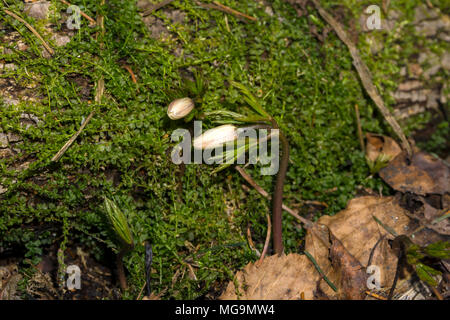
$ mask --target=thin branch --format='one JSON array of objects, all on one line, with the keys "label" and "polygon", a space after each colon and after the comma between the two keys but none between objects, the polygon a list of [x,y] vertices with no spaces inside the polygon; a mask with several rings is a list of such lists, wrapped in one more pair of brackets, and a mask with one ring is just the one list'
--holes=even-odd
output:
[{"label": "thin branch", "polygon": [[231,8],[224,5],[217,1],[213,1],[213,3],[222,9],[218,9],[237,16],[240,16],[253,21],[257,21],[257,18],[247,15]]},{"label": "thin branch", "polygon": [[141,288],[137,298],[135,299],[137,300],[141,300],[141,297],[144,290],[147,284],[147,282],[145,281],[143,286]]},{"label": "thin branch", "polygon": [[[92,26],[96,25],[96,21],[92,18],[82,11],[80,9],[80,15],[81,15],[89,21],[91,26]],[[60,2],[61,2],[67,5],[67,6],[71,6],[71,3],[68,2],[64,0],[60,0]]]},{"label": "thin branch", "polygon": [[380,237],[375,244],[371,250],[368,261],[367,266],[370,266],[372,264],[372,260],[376,249],[377,247],[385,237],[385,235],[381,236]]},{"label": "thin branch", "polygon": [[343,26],[322,8],[318,0],[312,0],[319,13],[326,22],[331,25],[338,36],[348,48],[353,59],[353,63],[358,73],[362,83],[366,91],[380,111],[386,120],[400,139],[403,147],[406,151],[410,159],[413,152],[411,147],[399,124],[385,105],[383,100],[372,81],[372,76],[368,68],[362,60],[356,47],[350,39],[343,27]]},{"label": "thin branch", "polygon": [[444,300],[443,296],[440,293],[434,286],[430,285],[428,285],[428,286],[435,295],[437,299],[442,301],[443,300]]},{"label": "thin branch", "polygon": [[212,9],[224,12],[225,13],[231,14],[242,20],[247,21],[244,19],[247,19],[253,21],[257,21],[257,18],[250,16],[235,10],[224,5],[216,1],[215,0],[213,4],[203,3],[197,0],[196,4],[200,6],[207,9]]},{"label": "thin branch", "polygon": [[[238,166],[234,167],[246,181],[261,195],[269,200],[271,200],[271,196],[261,187],[255,182],[252,178],[242,167]],[[305,218],[300,216],[296,211],[283,204],[282,207],[283,209],[301,222],[305,225],[305,228],[309,228],[312,227],[313,223],[309,220]]]},{"label": "thin branch", "polygon": [[129,73],[131,77],[133,83],[136,84],[137,84],[137,80],[135,75],[133,71],[128,65],[124,65],[123,68],[127,70]]},{"label": "thin branch", "polygon": [[[64,154],[70,147],[78,137],[87,125],[91,120],[95,113],[95,110],[92,110],[88,116],[82,124],[79,129],[65,144],[55,155],[51,160],[53,162],[59,161]],[[101,102],[102,97],[104,93],[104,79],[102,75],[97,82],[96,94],[95,99],[95,103],[98,104]],[[101,33],[103,35],[105,31],[104,26],[104,16],[100,14],[97,18],[97,23],[100,27]],[[100,43],[100,48],[103,48],[103,43]],[[105,2],[105,0],[102,0],[102,6]]]},{"label": "thin branch", "polygon": [[256,265],[259,266],[260,266],[263,261],[266,254],[267,253],[270,241],[272,225],[271,224],[271,219],[269,214],[267,214],[267,232],[264,247],[259,260],[258,261]]},{"label": "thin branch", "polygon": [[247,239],[250,247],[252,251],[254,251],[257,256],[260,257],[261,257],[261,253],[257,250],[253,242],[251,234],[250,225],[248,225],[247,230]]},{"label": "thin branch", "polygon": [[388,299],[384,297],[375,293],[369,292],[371,291],[366,290],[365,293],[370,296],[376,299],[385,301],[386,300]]},{"label": "thin branch", "polygon": [[147,10],[142,13],[142,16],[145,17],[153,13],[153,12],[158,10],[176,0],[165,0],[161,2],[153,5],[148,8]]},{"label": "thin branch", "polygon": [[359,140],[361,146],[361,150],[365,153],[365,146],[364,142],[363,133],[361,125],[359,108],[357,104],[355,104],[355,113],[356,117],[358,134]]},{"label": "thin branch", "polygon": [[12,17],[17,20],[21,22],[38,38],[42,43],[44,47],[48,52],[51,56],[52,55],[54,54],[54,50],[50,47],[42,37],[30,24],[20,17],[14,13],[6,9],[4,9],[4,12]]},{"label": "thin branch", "polygon": [[68,149],[78,137],[92,118],[95,112],[96,111],[91,111],[91,112],[80,127],[78,131],[67,141],[64,145],[55,155],[51,160],[52,162],[56,162],[60,160],[60,159]]},{"label": "thin branch", "polygon": [[[280,161],[278,173],[276,177],[276,181],[272,199],[273,242],[274,250],[276,254],[281,255],[284,251],[284,247],[282,239],[282,218],[283,196],[283,190],[287,172],[289,163],[289,150],[290,152],[288,141],[280,129],[279,132],[279,137],[281,141],[281,145],[282,153]],[[271,121],[274,129],[279,129],[278,123],[272,117]]]}]

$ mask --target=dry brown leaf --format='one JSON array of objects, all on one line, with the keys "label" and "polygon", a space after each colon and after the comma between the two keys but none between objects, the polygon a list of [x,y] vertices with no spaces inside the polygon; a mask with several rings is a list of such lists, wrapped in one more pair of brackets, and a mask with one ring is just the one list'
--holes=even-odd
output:
[{"label": "dry brown leaf", "polygon": [[[329,258],[331,244],[329,228],[325,225],[316,222],[313,227],[308,230],[305,241],[305,250],[310,253],[317,263],[324,274],[332,283],[336,285],[336,279],[339,279],[338,272],[332,268],[330,257]],[[321,296],[325,296],[329,299],[337,299],[337,295],[329,285],[319,277],[320,282],[317,282],[317,290]],[[313,271],[318,274],[317,270]]]},{"label": "dry brown leaf", "polygon": [[[393,238],[372,218],[375,216],[386,225],[392,228],[399,234],[404,234],[408,229],[409,219],[406,215],[405,209],[401,208],[394,197],[387,197],[383,198],[372,196],[367,196],[354,199],[350,201],[346,209],[333,216],[321,216],[314,229],[308,230],[306,241],[306,250],[311,253],[327,277],[340,289],[337,296],[325,282],[321,282],[320,288],[328,297],[342,299],[362,299],[367,288],[365,283],[367,276],[363,267],[367,267],[370,253],[377,242],[384,234],[385,238],[380,242],[374,252],[371,264],[379,266],[381,278],[380,282],[382,287],[390,287],[393,281],[397,262],[397,258],[387,242],[387,238]],[[317,231],[320,225],[326,226],[330,229],[331,241],[330,258],[328,260],[326,238],[323,232]]]},{"label": "dry brown leaf", "polygon": [[253,263],[248,264],[244,269],[236,274],[234,281],[230,281],[227,288],[219,299],[222,300],[234,300],[238,299],[247,300],[299,300],[303,291],[305,299],[309,300],[314,298],[314,292],[317,281],[320,277],[315,268],[306,256],[297,254],[291,254],[279,256],[276,255],[265,258],[259,268]]},{"label": "dry brown leaf", "polygon": [[[410,217],[415,219],[419,221],[423,226],[436,232],[442,235],[450,236],[450,219],[445,219],[437,223],[433,223],[434,220],[441,217],[445,212],[445,210],[439,210],[435,208],[426,202],[426,200],[421,197],[417,197],[422,204],[422,206],[416,210],[415,210],[413,214],[410,214]],[[443,238],[442,241],[446,241]]]},{"label": "dry brown leaf", "polygon": [[408,211],[408,215],[411,219],[411,222],[416,221],[414,226],[412,222],[412,228],[406,235],[412,237],[414,243],[422,247],[438,241],[450,241],[450,223],[449,219],[444,219],[438,222],[435,222],[436,219],[441,217],[448,213],[448,209],[441,210],[435,207],[441,207],[448,208],[448,195],[441,196],[437,195],[424,197],[417,195],[408,193],[398,197],[400,200],[400,205]]},{"label": "dry brown leaf", "polygon": [[[348,207],[333,217],[324,216],[307,232],[305,248],[314,258],[326,276],[340,289],[338,295],[331,289],[325,281],[320,281],[319,289],[330,298],[352,299],[363,298],[362,294],[366,288],[364,284],[366,276],[363,266],[366,266],[372,248],[378,240],[380,236],[387,233],[373,220],[373,215],[400,233],[404,233],[409,220],[404,214],[403,209],[395,202],[393,197],[384,198],[374,197],[361,197],[350,201]],[[253,263],[248,264],[243,270],[237,273],[234,281],[230,282],[221,299],[300,299],[300,295],[303,291],[306,299],[313,299],[317,288],[317,282],[322,278],[306,256],[295,254],[290,254],[286,256],[272,256],[265,259],[259,268]],[[385,239],[378,247],[374,256],[373,263],[378,263],[382,269],[382,284],[386,285],[392,282],[396,264],[396,259]]]},{"label": "dry brown leaf", "polygon": [[375,162],[380,154],[384,154],[390,157],[388,159],[393,159],[401,153],[401,149],[394,139],[389,137],[370,133],[366,133],[366,155],[369,160]]},{"label": "dry brown leaf", "polygon": [[333,235],[340,240],[348,252],[360,262],[362,266],[367,267],[371,251],[379,239],[384,235],[386,236],[379,244],[374,252],[371,264],[379,266],[381,273],[381,287],[387,287],[392,284],[396,266],[397,260],[395,255],[386,240],[393,237],[373,219],[373,215],[377,218],[384,224],[394,229],[397,234],[404,234],[409,230],[408,225],[410,221],[406,214],[406,210],[399,206],[395,197],[386,197],[366,196],[353,199],[348,203],[347,208],[332,216],[322,216],[317,222],[328,226]]},{"label": "dry brown leaf", "polygon": [[332,234],[327,226],[317,222],[314,227],[308,230],[306,241],[305,248],[314,258],[327,278],[339,289],[337,293],[324,281],[320,281],[319,287],[319,291],[324,294],[330,299],[343,299],[350,300],[363,299],[365,295],[367,276],[365,269],[358,260],[353,257],[336,237]]},{"label": "dry brown leaf", "polygon": [[365,269],[358,260],[353,257],[336,237],[330,234],[332,245],[330,249],[330,256],[333,268],[336,272],[338,276],[336,283],[339,289],[338,296],[339,294],[339,299],[354,300],[359,300],[364,299],[367,286],[367,274]]},{"label": "dry brown leaf", "polygon": [[[304,255],[293,254],[269,257],[259,266],[253,263],[248,264],[243,270],[238,272],[219,299],[270,299],[279,300],[300,299],[303,293],[305,299],[323,298],[334,299],[365,299],[368,275],[365,270],[369,263],[378,267],[380,272],[380,284],[382,289],[389,289],[392,285],[396,271],[398,259],[388,240],[394,238],[375,218],[399,235],[409,234],[418,227],[417,221],[412,221],[409,216],[429,227],[415,233],[414,242],[421,245],[439,240],[448,233],[450,223],[446,220],[432,226],[431,222],[442,214],[442,210],[438,210],[431,205],[437,203],[441,206],[449,203],[450,199],[448,195],[449,169],[443,162],[425,153],[418,151],[408,163],[405,155],[394,140],[388,137],[367,134],[367,158],[374,161],[383,153],[393,159],[388,166],[380,171],[380,176],[396,190],[406,192],[421,201],[412,203],[406,202],[400,197],[388,197],[368,196],[352,199],[344,210],[333,216],[323,216],[308,230],[305,241],[305,249],[315,260],[321,271],[337,288],[337,292],[325,281],[312,262]],[[432,194],[426,200],[418,195]]]},{"label": "dry brown leaf", "polygon": [[437,223],[433,223],[433,219],[434,220],[438,218],[442,215],[443,211],[439,210],[437,210],[433,207],[425,203],[424,206],[424,216],[426,220],[432,222],[429,225],[432,229],[440,234],[450,236],[450,220],[448,219],[441,220],[441,221]]},{"label": "dry brown leaf", "polygon": [[396,190],[404,193],[409,192],[420,195],[434,194],[438,194],[442,195],[449,192],[449,183],[450,179],[449,168],[440,160],[435,158],[430,155],[423,152],[418,152],[413,155],[410,166],[407,162],[405,153],[403,153],[390,162],[388,166],[380,170],[379,174],[383,180],[387,182],[390,186]]},{"label": "dry brown leaf", "polygon": [[396,197],[386,197],[366,196],[351,200],[346,208],[334,216],[324,216],[307,232],[305,248],[314,258],[324,274],[338,289],[337,293],[324,281],[313,264],[305,255],[293,254],[267,257],[259,267],[254,263],[248,264],[243,270],[238,272],[235,277],[230,283],[220,299],[241,299],[245,300],[264,299],[280,300],[299,299],[303,291],[306,300],[322,297],[333,299],[364,299],[364,293],[367,289],[367,279],[366,268],[373,248],[379,239],[380,241],[373,253],[371,264],[380,267],[380,283],[382,288],[390,288],[396,271],[397,259],[387,240],[394,238],[387,231],[374,220],[374,215],[385,225],[390,227],[398,234],[405,234],[410,228],[410,220],[405,209],[400,206]]}]

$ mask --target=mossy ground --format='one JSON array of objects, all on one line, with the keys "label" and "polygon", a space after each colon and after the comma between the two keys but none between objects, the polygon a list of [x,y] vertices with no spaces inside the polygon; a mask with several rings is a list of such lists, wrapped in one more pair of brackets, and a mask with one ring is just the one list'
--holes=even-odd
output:
[{"label": "mossy ground", "polygon": [[[16,64],[17,70],[1,74],[23,84],[39,80],[40,103],[23,102],[16,106],[3,105],[0,109],[0,131],[18,133],[23,139],[19,153],[9,159],[0,159],[0,183],[10,189],[0,200],[0,247],[23,246],[25,256],[36,264],[52,243],[64,249],[69,243],[81,244],[100,260],[106,251],[118,249],[101,204],[104,195],[114,198],[128,217],[137,247],[125,259],[130,287],[124,297],[135,299],[144,283],[144,240],[151,240],[154,252],[152,286],[155,292],[165,291],[164,297],[192,299],[215,293],[231,278],[235,271],[256,258],[247,243],[246,232],[248,225],[257,248],[262,249],[266,232],[266,214],[271,208],[270,203],[253,190],[243,190],[243,179],[231,168],[213,175],[214,166],[188,164],[184,175],[179,174],[180,168],[171,162],[167,151],[172,144],[169,137],[174,129],[187,126],[182,122],[170,122],[166,115],[170,90],[182,85],[184,75],[200,73],[208,84],[202,107],[206,110],[227,109],[237,111],[244,106],[239,92],[228,85],[229,79],[244,83],[259,97],[268,111],[277,118],[290,143],[291,159],[285,187],[285,203],[300,210],[311,218],[336,213],[363,187],[389,194],[390,189],[377,178],[369,178],[369,170],[358,142],[354,106],[359,106],[363,131],[390,134],[390,130],[363,91],[347,49],[333,32],[322,43],[311,34],[308,17],[298,18],[294,9],[284,1],[272,0],[273,16],[265,12],[265,6],[256,1],[223,1],[226,5],[259,18],[257,22],[244,23],[231,15],[201,8],[192,1],[177,1],[170,7],[186,14],[184,23],[172,24],[162,9],[154,14],[168,25],[171,36],[159,41],[151,37],[133,1],[109,0],[107,6],[100,7],[99,1],[72,0],[93,18],[101,11],[105,17],[104,49],[95,38],[96,28],[89,28],[85,19],[70,43],[57,49],[53,58],[42,58],[39,43],[24,25],[2,14],[3,33],[18,30],[31,49],[1,55],[0,59]],[[388,46],[373,60],[363,41],[359,46],[374,76],[375,83],[383,90],[394,88],[397,68],[392,62],[407,58],[410,53],[393,51]],[[286,252],[299,252],[303,241],[304,229],[286,213],[283,222]],[[56,165],[49,161],[79,127],[81,123],[94,108],[96,114],[77,140]],[[260,185],[269,192],[273,190],[274,177],[259,175],[259,168],[248,167],[249,171]],[[100,105],[94,105],[94,85],[101,75],[105,78],[105,97]],[[18,120],[23,112],[34,114],[43,121],[37,126],[25,129]],[[18,173],[13,164],[24,160],[31,161],[29,168]],[[327,207],[310,207],[301,203],[307,199],[326,203]],[[135,85],[124,67],[126,63],[136,74],[138,81]],[[21,13],[22,3],[5,1],[11,9]],[[53,0],[54,13],[66,11],[63,4]],[[50,20],[60,31],[66,27],[54,15]],[[87,98],[80,94],[84,81],[89,89]],[[44,34],[43,24],[27,19]],[[403,41],[413,51],[414,38]],[[345,5],[355,11],[354,1],[345,1]],[[408,14],[412,6],[397,6]],[[326,1],[327,7],[331,8],[338,2]]]}]

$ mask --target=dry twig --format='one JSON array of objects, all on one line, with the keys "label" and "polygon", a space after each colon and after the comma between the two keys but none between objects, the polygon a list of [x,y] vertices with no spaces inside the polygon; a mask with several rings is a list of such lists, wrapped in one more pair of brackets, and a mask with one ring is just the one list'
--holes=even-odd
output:
[{"label": "dry twig", "polygon": [[261,257],[261,253],[257,250],[253,242],[251,234],[250,225],[248,225],[247,230],[247,239],[250,247],[253,252],[259,257]]},{"label": "dry twig", "polygon": [[144,290],[147,284],[147,282],[145,281],[143,286],[141,288],[137,298],[135,299],[137,300],[141,300],[141,297]]},{"label": "dry twig", "polygon": [[[65,144],[55,155],[51,160],[52,162],[56,162],[60,160],[60,159],[68,149],[78,137],[87,125],[91,120],[95,113],[95,110],[92,110],[88,116],[82,124],[79,129]],[[102,75],[97,82],[96,94],[95,99],[95,105],[101,102],[102,97],[104,93],[104,79]],[[104,16],[100,14],[97,18],[97,24],[100,26],[101,34],[104,34],[105,31],[104,26]],[[103,49],[103,43],[100,43],[100,48]],[[102,0],[102,6],[105,2],[105,0]]]},{"label": "dry twig", "polygon": [[365,293],[370,296],[379,300],[386,300],[388,299],[384,297],[375,293],[369,292],[371,291],[366,290]]},{"label": "dry twig", "polygon": [[322,8],[318,0],[312,0],[319,13],[326,22],[331,25],[338,36],[348,48],[353,59],[353,63],[358,73],[362,83],[366,91],[380,111],[386,120],[400,139],[401,143],[409,158],[412,158],[412,149],[399,124],[385,105],[383,100],[374,84],[373,83],[371,74],[368,68],[362,60],[358,50],[349,37],[341,24],[337,21],[327,12]]},{"label": "dry twig", "polygon": [[91,110],[91,112],[82,124],[79,129],[64,145],[55,155],[51,160],[51,161],[56,162],[60,160],[60,159],[67,150],[73,143],[81,133],[92,118],[95,112]]},{"label": "dry twig", "polygon": [[242,20],[247,19],[253,21],[257,21],[257,18],[250,16],[233,9],[222,4],[216,1],[213,2],[213,4],[208,4],[197,1],[197,4],[202,7],[205,8],[209,9],[213,9],[221,11],[225,13],[231,14]]},{"label": "dry twig", "polygon": [[361,125],[360,117],[359,108],[357,104],[355,104],[355,112],[357,123],[358,135],[361,147],[361,149],[365,154],[365,146],[364,142],[363,133]]},{"label": "dry twig", "polygon": [[224,5],[217,1],[213,1],[213,2],[216,6],[220,7],[222,11],[238,16],[240,16],[253,21],[257,21],[257,18],[247,15],[231,8]]},{"label": "dry twig", "polygon": [[132,79],[132,82],[135,84],[137,84],[137,80],[135,75],[131,68],[127,65],[124,65],[123,68],[127,70],[129,73]]},{"label": "dry twig", "polygon": [[[91,26],[94,26],[96,23],[96,21],[92,18],[82,11],[80,9],[80,15],[87,19],[89,21]],[[72,4],[64,0],[60,0],[60,1],[68,6],[72,6],[70,5]]]},{"label": "dry twig", "polygon": [[272,228],[270,215],[268,213],[267,216],[267,233],[264,246],[263,251],[261,254],[260,258],[257,263],[257,266],[259,266],[263,261],[268,249],[270,241],[271,235],[271,230]]},{"label": "dry twig", "polygon": [[[261,187],[260,187],[242,167],[238,166],[234,167],[246,181],[259,193],[264,197],[270,200],[271,200],[271,196]],[[293,216],[305,225],[306,228],[312,227],[313,223],[309,220],[305,218],[298,215],[298,213],[290,208],[283,204],[282,206],[283,210],[284,210]]]},{"label": "dry twig", "polygon": [[17,20],[21,22],[38,38],[42,43],[44,47],[48,52],[51,56],[52,55],[54,54],[54,50],[50,47],[38,32],[28,23],[23,19],[14,13],[6,9],[4,9],[4,12],[12,17]]},{"label": "dry twig", "polygon": [[442,301],[443,299],[444,301],[444,298],[440,293],[434,286],[428,285],[428,286],[435,295],[437,299]]}]

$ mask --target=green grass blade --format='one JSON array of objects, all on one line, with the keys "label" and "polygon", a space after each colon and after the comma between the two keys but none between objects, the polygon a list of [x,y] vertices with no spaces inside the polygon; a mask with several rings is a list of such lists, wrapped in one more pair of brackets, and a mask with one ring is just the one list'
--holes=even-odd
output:
[{"label": "green grass blade", "polygon": [[127,219],[122,211],[118,207],[115,202],[105,197],[104,202],[107,215],[112,225],[114,230],[123,242],[128,245],[133,245],[133,238],[130,230],[128,224]]}]

